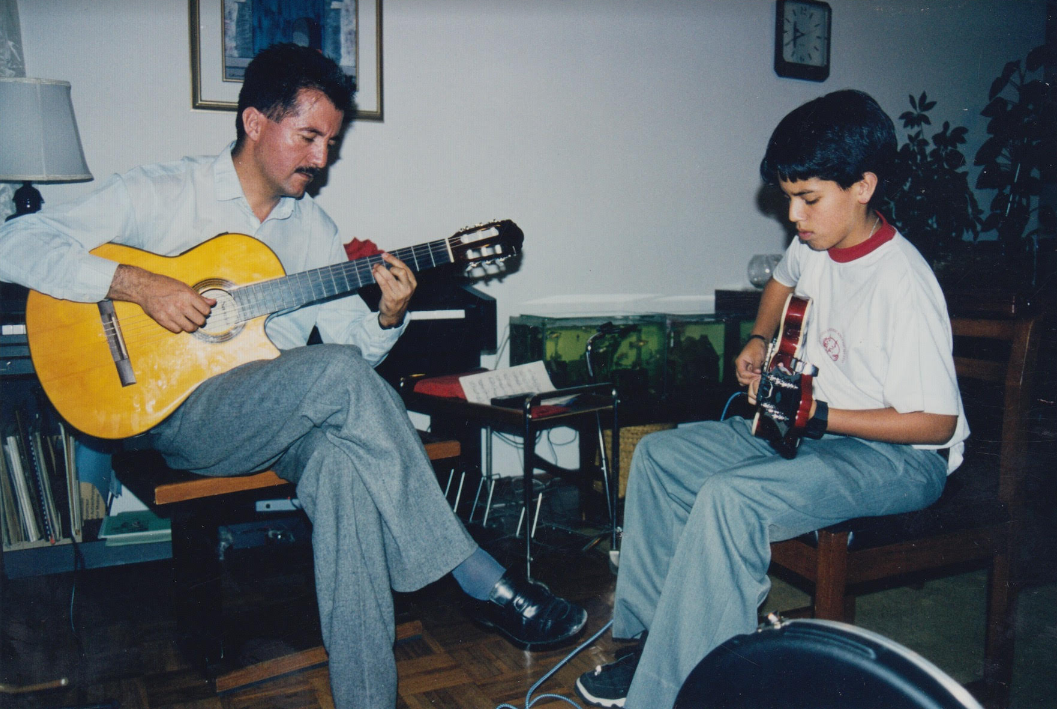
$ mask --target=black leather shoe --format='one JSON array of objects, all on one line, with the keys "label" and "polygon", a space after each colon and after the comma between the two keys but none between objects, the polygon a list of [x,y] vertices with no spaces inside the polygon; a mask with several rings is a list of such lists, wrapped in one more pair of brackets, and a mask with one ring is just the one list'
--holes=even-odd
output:
[{"label": "black leather shoe", "polygon": [[468,611],[473,619],[484,626],[497,630],[518,646],[529,649],[533,647],[557,645],[574,637],[583,630],[587,620],[587,613],[583,608],[556,596],[542,583],[521,578],[513,579],[508,571],[493,588],[487,601],[471,599]]}]

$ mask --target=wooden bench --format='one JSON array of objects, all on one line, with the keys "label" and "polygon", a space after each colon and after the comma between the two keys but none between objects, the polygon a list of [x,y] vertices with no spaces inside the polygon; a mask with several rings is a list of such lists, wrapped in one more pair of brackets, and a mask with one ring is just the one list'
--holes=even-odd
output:
[{"label": "wooden bench", "polygon": [[[176,622],[182,650],[191,662],[209,678],[216,692],[221,693],[288,673],[324,664],[328,660],[324,647],[317,645],[245,666],[238,666],[231,656],[235,649],[225,637],[223,607],[222,561],[219,555],[219,529],[250,515],[256,500],[294,496],[294,486],[271,471],[230,477],[207,477],[170,469],[156,451],[123,452],[114,457],[113,467],[121,482],[158,513],[170,518],[172,527],[173,595]],[[436,463],[459,458],[462,448],[457,440],[435,440],[423,433],[423,441],[428,458]]]}]

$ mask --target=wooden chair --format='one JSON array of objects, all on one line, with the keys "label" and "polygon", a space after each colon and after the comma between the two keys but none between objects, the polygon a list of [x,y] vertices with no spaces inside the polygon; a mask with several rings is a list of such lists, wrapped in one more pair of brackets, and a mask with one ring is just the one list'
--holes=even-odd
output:
[{"label": "wooden chair", "polygon": [[982,686],[971,687],[985,703],[1006,706],[1012,678],[1015,602],[1014,570],[1023,501],[1026,454],[1025,419],[1032,401],[1032,380],[1038,354],[1039,316],[1009,315],[1002,317],[991,312],[981,317],[956,317],[951,321],[955,338],[955,363],[972,433],[962,467],[951,476],[940,499],[925,510],[904,514],[856,519],[797,538],[772,544],[772,570],[789,571],[814,587],[813,614],[816,618],[854,622],[854,592],[865,585],[956,572],[977,564],[989,567],[986,643]]},{"label": "wooden chair", "polygon": [[[257,499],[292,497],[295,488],[272,471],[229,477],[205,477],[170,469],[157,452],[148,450],[123,453],[114,457],[113,466],[120,480],[140,499],[171,520],[175,617],[182,650],[191,662],[208,677],[217,693],[229,692],[244,686],[326,663],[328,655],[320,644],[244,666],[232,661],[233,648],[225,633],[222,585],[222,562],[219,553],[219,527],[241,521]],[[427,455],[434,463],[457,459],[462,453],[457,440],[439,440],[422,433]],[[398,636],[404,637],[413,631],[398,628]]]}]

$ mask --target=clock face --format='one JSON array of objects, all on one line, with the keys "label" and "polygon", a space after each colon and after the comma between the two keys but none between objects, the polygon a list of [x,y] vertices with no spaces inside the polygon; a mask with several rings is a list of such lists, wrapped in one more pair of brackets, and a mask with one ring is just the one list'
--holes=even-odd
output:
[{"label": "clock face", "polygon": [[782,58],[789,63],[818,67],[827,66],[829,59],[829,19],[828,6],[819,4],[791,2],[785,2],[781,28]]},{"label": "clock face", "polygon": [[830,41],[831,9],[828,3],[818,0],[776,0],[774,67],[778,76],[814,81],[823,81],[828,78],[830,69]]}]

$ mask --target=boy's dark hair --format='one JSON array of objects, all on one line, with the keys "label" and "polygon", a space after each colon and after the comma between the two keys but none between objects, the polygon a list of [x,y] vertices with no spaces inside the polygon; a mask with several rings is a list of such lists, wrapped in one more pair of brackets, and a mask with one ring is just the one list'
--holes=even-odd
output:
[{"label": "boy's dark hair", "polygon": [[336,62],[314,49],[289,43],[281,43],[270,46],[258,53],[246,68],[242,87],[239,94],[236,117],[236,153],[241,149],[245,136],[242,114],[245,109],[252,106],[274,121],[281,121],[296,108],[299,92],[304,89],[320,90],[349,120],[353,111],[354,82]]},{"label": "boy's dark hair", "polygon": [[847,190],[868,171],[877,175],[878,184],[870,204],[874,208],[882,200],[891,162],[896,153],[897,143],[893,122],[872,97],[858,90],[840,90],[817,98],[797,108],[785,116],[773,132],[760,167],[761,176],[767,184],[775,185],[780,181],[795,181],[815,178],[832,181]]}]

